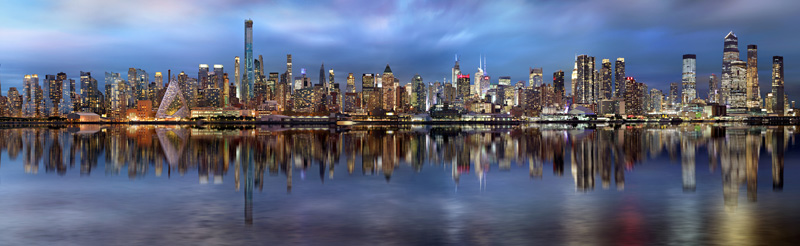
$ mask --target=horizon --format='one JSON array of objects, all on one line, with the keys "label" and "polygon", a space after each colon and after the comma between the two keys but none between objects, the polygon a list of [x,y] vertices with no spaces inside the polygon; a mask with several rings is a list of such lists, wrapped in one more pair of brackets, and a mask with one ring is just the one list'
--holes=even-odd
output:
[{"label": "horizon", "polygon": [[[135,3],[83,0],[69,4],[46,1],[31,3],[13,3],[1,10],[0,29],[9,35],[0,36],[0,81],[3,95],[12,87],[20,88],[24,74],[54,74],[64,72],[78,83],[80,71],[90,71],[102,86],[104,71],[126,74],[129,67],[144,69],[152,78],[157,71],[165,75],[168,69],[195,77],[199,64],[222,64],[232,80],[234,56],[243,57],[243,21],[249,18],[254,20],[254,56],[264,55],[265,73],[285,71],[285,54],[292,54],[294,69],[305,68],[315,84],[316,68],[325,63],[327,69],[333,69],[342,89],[348,73],[356,75],[356,87],[360,89],[360,73],[380,73],[387,62],[403,86],[417,73],[426,84],[449,78],[454,54],[459,56],[462,72],[473,75],[477,70],[479,56],[485,57],[492,85],[501,76],[510,76],[512,81],[527,81],[528,67],[542,67],[546,79],[558,70],[565,70],[565,86],[570,84],[569,76],[576,55],[585,54],[600,60],[621,57],[626,59],[626,75],[657,89],[668,91],[669,83],[680,82],[682,54],[697,54],[698,97],[707,98],[708,75],[721,73],[723,37],[731,30],[739,37],[740,58],[745,58],[748,43],[759,46],[759,79],[762,96],[771,90],[771,56],[782,56],[791,69],[792,59],[800,50],[790,45],[800,40],[800,34],[784,34],[781,29],[800,19],[792,14],[787,4],[800,6],[800,3],[778,0],[753,3],[738,1],[727,3],[671,3],[619,5],[622,1],[604,5],[586,1],[568,4],[545,1],[533,2],[504,1],[491,3],[475,2],[418,2],[370,3],[363,9],[375,9],[366,16],[353,17],[346,12],[358,1],[345,1],[308,6],[297,2],[274,2],[277,15],[254,15],[260,11],[244,10],[268,8],[268,3],[229,3],[176,1]],[[557,15],[552,27],[538,27],[515,19],[521,17],[543,21],[556,10],[570,10],[564,15]],[[791,100],[800,90],[796,83],[799,72],[786,68],[786,91]],[[717,17],[680,23],[667,20],[679,7],[679,17],[702,13]],[[634,17],[656,16],[631,24],[628,18],[602,13],[608,7],[621,8]],[[118,16],[93,12],[127,7],[133,14]],[[147,11],[166,13],[177,10],[198,11],[197,15],[165,15],[157,17]],[[543,16],[526,16],[524,9]],[[62,7],[50,17],[42,14]],[[206,35],[210,29],[220,35]],[[573,38],[599,35],[592,39]],[[317,15],[306,15],[304,10],[309,10]],[[488,12],[501,15],[480,15]]]}]

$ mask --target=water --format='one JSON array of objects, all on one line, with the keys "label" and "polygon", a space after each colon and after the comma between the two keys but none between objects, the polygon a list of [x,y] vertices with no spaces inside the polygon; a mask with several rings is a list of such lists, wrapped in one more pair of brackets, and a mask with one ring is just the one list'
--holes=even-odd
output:
[{"label": "water", "polygon": [[0,146],[0,245],[234,245],[249,244],[418,245],[423,244],[502,245],[798,245],[800,218],[799,155],[795,127],[753,127],[742,125],[683,124],[679,126],[645,125],[601,126],[575,125],[402,127],[384,126],[355,126],[351,128],[282,128],[278,127],[212,128],[100,125],[69,127],[2,128]]}]

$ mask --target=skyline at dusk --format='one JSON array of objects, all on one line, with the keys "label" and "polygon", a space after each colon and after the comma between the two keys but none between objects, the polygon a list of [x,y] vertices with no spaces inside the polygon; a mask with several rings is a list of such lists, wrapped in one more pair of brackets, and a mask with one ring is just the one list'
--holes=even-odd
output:
[{"label": "skyline at dusk", "polygon": [[82,0],[66,2],[48,1],[0,3],[0,79],[4,95],[9,87],[21,88],[24,74],[54,74],[65,71],[69,77],[77,79],[80,71],[90,71],[100,82],[104,71],[123,73],[132,66],[149,72],[184,71],[192,76],[200,64],[223,64],[226,71],[233,71],[235,56],[243,56],[242,20],[253,19],[254,56],[263,55],[265,72],[282,72],[285,68],[285,55],[292,54],[295,69],[305,68],[313,79],[320,65],[336,70],[336,81],[344,81],[348,73],[379,73],[388,62],[402,85],[408,83],[415,74],[420,74],[426,83],[449,79],[455,54],[460,56],[462,71],[470,74],[477,71],[479,55],[487,57],[487,71],[495,85],[499,76],[511,76],[511,81],[528,80],[528,67],[542,67],[546,78],[558,70],[571,71],[576,55],[587,54],[598,59],[624,57],[627,64],[627,74],[653,87],[667,92],[670,83],[681,81],[681,55],[697,53],[697,91],[702,99],[708,94],[708,75],[721,73],[723,37],[731,30],[738,36],[740,50],[744,57],[748,43],[759,47],[759,75],[762,95],[770,90],[771,56],[783,56],[787,65],[785,86],[791,102],[800,91],[797,81],[800,73],[792,69],[793,58],[800,53],[800,49],[791,45],[800,41],[800,34],[784,32],[800,19],[792,14],[800,3],[780,0],[754,2],[742,1],[711,1],[700,3],[684,1],[599,2],[509,1],[480,2],[476,1],[394,1],[377,3],[364,1],[336,1],[325,3],[298,1],[283,1],[260,3],[248,1],[218,2],[161,1],[111,2]]}]

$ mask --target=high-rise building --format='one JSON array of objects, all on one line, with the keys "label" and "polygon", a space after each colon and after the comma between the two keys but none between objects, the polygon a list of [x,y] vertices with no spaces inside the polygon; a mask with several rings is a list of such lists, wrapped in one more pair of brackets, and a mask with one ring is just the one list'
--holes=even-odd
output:
[{"label": "high-rise building", "polygon": [[156,86],[156,90],[160,90],[164,87],[163,76],[161,72],[156,72],[154,76],[154,81]]},{"label": "high-rise building", "polygon": [[542,85],[543,83],[543,70],[540,66],[539,68],[529,68],[529,86],[536,88]]},{"label": "high-rise building", "polygon": [[687,104],[691,102],[697,98],[696,85],[696,54],[684,54],[683,57],[682,87],[682,103]]},{"label": "high-rise building", "polygon": [[575,88],[576,103],[579,104],[589,105],[595,102],[594,94],[595,72],[595,57],[590,56],[586,55],[580,55],[576,58],[577,70],[577,81],[573,82],[576,83]]},{"label": "high-rise building", "polygon": [[501,85],[506,86],[510,86],[511,84],[511,77],[509,76],[500,76],[498,79],[498,84]]},{"label": "high-rise building", "polygon": [[[458,75],[457,78],[456,91],[457,89],[457,98],[459,98],[465,100],[470,97],[469,96],[470,90],[469,91],[470,80],[470,76],[471,75],[468,74],[464,75]],[[509,82],[510,84],[510,78],[509,80],[508,84]]]},{"label": "high-rise building", "polygon": [[382,76],[383,105],[383,109],[387,111],[394,111],[396,104],[396,84],[394,83],[395,79],[393,75],[392,71],[389,66],[388,63]]},{"label": "high-rise building", "polygon": [[335,80],[334,71],[333,69],[329,69],[328,74],[328,84],[327,86],[329,93],[335,91],[335,84],[336,84],[334,80]]},{"label": "high-rise building", "polygon": [[[287,65],[286,72],[286,77],[285,75],[286,80],[285,82],[287,85],[291,85],[292,83],[291,79],[293,78],[292,75],[292,56],[291,54],[287,54],[287,58],[286,67]],[[292,86],[288,86],[290,87]]]},{"label": "high-rise building", "polygon": [[757,56],[757,45],[752,44],[747,46],[747,107],[752,108],[756,108],[760,106],[761,100],[759,83],[758,72],[757,63],[758,65]]},{"label": "high-rise building", "polygon": [[600,72],[599,71],[600,77],[599,76],[600,84],[600,92],[598,93],[599,97],[598,100],[610,99],[613,97],[614,93],[612,81],[612,69],[610,59],[603,59]]},{"label": "high-rise building", "polygon": [[450,70],[452,71],[451,82],[455,87],[455,83],[457,82],[457,76],[462,74],[460,68],[458,56],[457,54],[455,57],[455,64],[453,68]]},{"label": "high-rise building", "polygon": [[654,88],[650,90],[650,106],[651,112],[655,112],[657,113],[662,111],[663,94],[662,91]]},{"label": "high-rise building", "polygon": [[427,101],[426,94],[426,87],[421,76],[417,73],[412,79],[412,87],[413,91],[412,96],[412,102],[411,100],[412,105],[417,112],[425,112],[428,108],[426,102]]},{"label": "high-rise building", "polygon": [[644,100],[646,93],[646,86],[642,83],[636,82],[633,77],[626,78],[625,93],[624,99],[625,101],[625,110],[626,114],[631,115],[643,115],[645,112]]},{"label": "high-rise building", "polygon": [[709,91],[708,102],[711,103],[722,103],[721,98],[721,93],[720,82],[718,76],[714,74],[711,74],[709,78]]},{"label": "high-rise building", "polygon": [[614,76],[615,82],[614,81],[615,92],[615,96],[618,97],[623,97],[624,93],[624,89],[626,76],[625,67],[625,59],[623,58],[617,58],[615,64]]},{"label": "high-rise building", "polygon": [[324,88],[328,89],[328,85],[326,83],[326,75],[324,67],[324,63],[322,63],[320,70],[318,84],[322,86]]},{"label": "high-rise building", "polygon": [[738,38],[731,30],[724,38],[723,58],[721,78],[721,102],[727,105],[730,105],[731,88],[732,82],[731,67],[731,63],[739,60]]},{"label": "high-rise building", "polygon": [[215,81],[209,81],[209,86],[206,87],[209,87],[221,89],[225,88],[224,78],[223,73],[224,75],[224,69],[223,65],[219,64],[215,64],[214,66],[213,64],[213,70],[215,75]]},{"label": "high-rise building", "polygon": [[784,87],[784,71],[783,56],[773,56],[772,69],[772,91],[775,101],[773,108],[773,113],[780,115],[784,115],[785,104],[784,100],[785,96]]},{"label": "high-rise building", "polygon": [[[242,79],[240,69],[240,60],[239,56],[236,56],[234,66],[235,66],[234,77],[234,87],[239,88],[241,88],[241,81]],[[241,90],[237,90],[235,93],[236,93],[236,98],[242,98]]]},{"label": "high-rise building", "polygon": [[680,87],[679,83],[671,83],[670,85],[669,104],[672,108],[673,109],[677,109],[680,97]]},{"label": "high-rise building", "polygon": [[553,73],[553,84],[555,97],[554,99],[554,103],[561,105],[565,105],[563,101],[565,96],[564,79],[564,72],[563,70],[559,70]]},{"label": "high-rise building", "polygon": [[348,73],[347,79],[346,92],[347,93],[356,93],[355,80],[353,73]]},{"label": "high-rise building", "polygon": [[746,95],[747,91],[746,76],[746,63],[743,61],[737,60],[730,63],[730,73],[729,71],[730,88],[729,105],[733,108],[747,108],[747,99]]},{"label": "high-rise building", "polygon": [[237,86],[240,90],[240,100],[245,106],[254,96],[253,90],[255,79],[254,62],[252,42],[252,34],[253,20],[245,20],[245,42],[244,46],[245,52],[245,76],[242,80],[242,86]]}]

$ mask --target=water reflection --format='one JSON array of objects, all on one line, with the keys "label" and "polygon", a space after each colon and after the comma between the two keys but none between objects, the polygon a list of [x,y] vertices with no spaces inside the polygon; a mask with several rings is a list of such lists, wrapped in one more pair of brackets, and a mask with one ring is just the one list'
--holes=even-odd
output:
[{"label": "water reflection", "polygon": [[236,191],[244,182],[245,216],[247,224],[253,224],[253,192],[264,190],[265,174],[285,176],[286,191],[291,193],[294,172],[299,172],[301,180],[318,174],[319,182],[332,182],[335,172],[368,175],[381,175],[386,182],[391,182],[394,172],[400,168],[409,168],[415,172],[424,172],[428,168],[444,168],[449,170],[452,182],[457,185],[468,174],[476,178],[482,190],[486,189],[491,170],[508,171],[513,166],[527,166],[529,179],[543,180],[546,167],[550,164],[553,177],[564,178],[565,162],[569,163],[575,190],[589,193],[599,185],[603,189],[625,190],[626,176],[636,175],[635,168],[657,158],[667,158],[674,163],[679,162],[682,192],[693,193],[697,188],[697,153],[707,152],[710,172],[720,170],[724,206],[732,210],[738,206],[740,186],[746,183],[747,201],[758,201],[758,164],[763,148],[771,157],[773,190],[783,190],[784,153],[794,139],[796,128],[783,126],[753,127],[741,125],[686,124],[678,126],[643,125],[577,126],[497,126],[489,127],[467,126],[436,127],[428,126],[359,126],[333,129],[323,128],[237,127],[212,127],[91,125],[55,128],[12,128],[0,130],[0,147],[13,162],[21,157],[25,173],[37,174],[41,165],[46,173],[66,175],[68,170],[77,168],[82,176],[94,175],[100,167],[103,175],[125,175],[134,180],[149,175],[170,177],[175,172],[180,175],[197,171],[199,183],[223,183],[224,178],[232,176]]}]

